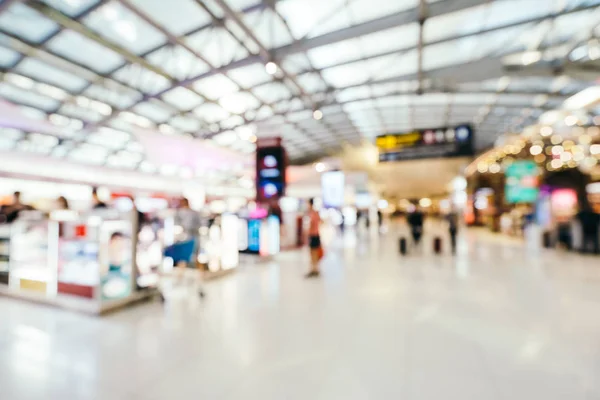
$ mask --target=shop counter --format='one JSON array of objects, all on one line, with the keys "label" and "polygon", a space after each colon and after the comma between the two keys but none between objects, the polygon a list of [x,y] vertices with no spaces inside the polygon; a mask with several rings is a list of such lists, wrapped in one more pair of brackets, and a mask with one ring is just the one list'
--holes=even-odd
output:
[{"label": "shop counter", "polygon": [[81,215],[74,213],[60,213],[48,219],[40,215],[27,215],[14,222],[10,228],[10,256],[8,276],[8,285],[0,285],[0,293],[7,295],[90,313],[99,314],[127,304],[148,296],[148,292],[138,290],[135,279],[138,274],[134,271],[136,222],[132,214],[119,214],[113,211],[104,211]]}]

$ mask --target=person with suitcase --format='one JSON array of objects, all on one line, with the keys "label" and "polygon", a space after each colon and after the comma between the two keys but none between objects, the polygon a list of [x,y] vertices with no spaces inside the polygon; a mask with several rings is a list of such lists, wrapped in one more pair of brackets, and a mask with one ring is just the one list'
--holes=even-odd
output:
[{"label": "person with suitcase", "polygon": [[415,247],[419,246],[423,234],[424,218],[425,218],[423,212],[418,208],[409,215],[407,221],[410,227],[411,233]]}]

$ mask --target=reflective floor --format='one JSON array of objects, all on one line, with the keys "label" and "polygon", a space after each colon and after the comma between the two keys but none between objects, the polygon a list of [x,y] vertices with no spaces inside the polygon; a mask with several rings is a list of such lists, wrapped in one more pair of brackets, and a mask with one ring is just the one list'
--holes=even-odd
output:
[{"label": "reflective floor", "polygon": [[238,273],[206,285],[206,301],[174,292],[165,306],[153,301],[103,318],[94,318],[0,297],[0,398],[10,400],[39,399],[250,400],[461,399],[570,399],[600,399],[600,258],[550,251],[526,250],[519,241],[472,230],[463,236],[457,257],[432,255],[427,237],[420,253],[402,257],[397,254],[397,231],[383,237],[364,235],[357,239],[352,232],[332,242],[323,263],[322,279],[306,281],[302,277],[308,259],[306,252],[286,252],[269,263],[253,264],[247,261]]}]

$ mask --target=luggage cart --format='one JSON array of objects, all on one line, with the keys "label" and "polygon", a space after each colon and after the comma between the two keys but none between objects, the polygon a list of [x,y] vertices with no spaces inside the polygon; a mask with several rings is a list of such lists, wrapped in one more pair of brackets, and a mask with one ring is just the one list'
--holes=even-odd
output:
[{"label": "luggage cart", "polygon": [[163,268],[159,282],[159,295],[162,302],[166,302],[166,296],[169,296],[168,292],[171,292],[191,286],[193,290],[200,298],[204,298],[205,294],[202,283],[202,272],[196,260],[196,239],[177,242],[166,247],[164,253],[165,259],[173,261],[166,264],[171,268]]}]

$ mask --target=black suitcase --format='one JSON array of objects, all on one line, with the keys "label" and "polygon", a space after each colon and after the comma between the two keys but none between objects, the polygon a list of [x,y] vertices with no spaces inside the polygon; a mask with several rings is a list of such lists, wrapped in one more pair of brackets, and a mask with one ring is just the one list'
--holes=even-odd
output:
[{"label": "black suitcase", "polygon": [[437,254],[441,254],[442,250],[442,239],[439,237],[435,237],[434,240],[434,253]]},{"label": "black suitcase", "polygon": [[551,233],[549,232],[544,232],[543,235],[543,247],[546,248],[551,248],[552,246],[552,242]]},{"label": "black suitcase", "polygon": [[399,239],[399,250],[400,254],[405,255],[407,254],[408,247],[407,244],[407,239],[404,237],[403,237]]}]

